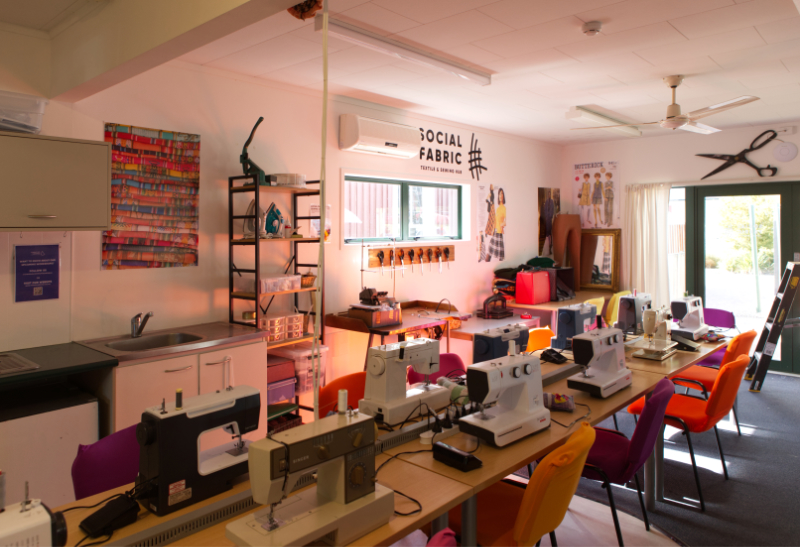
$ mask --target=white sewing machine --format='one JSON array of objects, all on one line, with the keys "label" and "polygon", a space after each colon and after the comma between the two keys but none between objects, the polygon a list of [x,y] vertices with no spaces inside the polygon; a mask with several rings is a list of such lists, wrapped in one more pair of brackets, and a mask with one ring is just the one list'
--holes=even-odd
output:
[{"label": "white sewing machine", "polygon": [[[393,426],[421,414],[427,414],[428,410],[434,412],[448,405],[450,401],[450,389],[429,382],[428,376],[439,370],[439,341],[423,338],[413,340],[373,347],[368,350],[367,373],[364,399],[359,400],[359,411],[375,417],[377,421],[386,423]],[[426,376],[426,381],[406,387],[407,366],[412,366],[415,371]]]},{"label": "white sewing machine", "polygon": [[665,307],[657,310],[652,309],[644,310],[643,315],[643,325],[644,333],[641,339],[630,346],[639,349],[632,354],[633,357],[662,361],[676,353],[677,342],[671,340],[672,313],[669,308]]},{"label": "white sewing machine", "polygon": [[[320,539],[331,545],[345,545],[387,523],[394,512],[394,491],[375,483],[374,419],[356,411],[326,417],[249,444],[249,469],[252,493],[255,502],[270,506],[226,525],[226,537],[238,545],[271,546],[305,545]],[[316,472],[316,486],[288,497],[293,490],[312,484]]]},{"label": "white sewing machine", "polygon": [[[470,400],[481,405],[481,410],[460,419],[459,426],[461,432],[471,434],[497,447],[502,447],[533,433],[547,428],[550,424],[550,411],[544,407],[541,369],[539,358],[533,355],[523,355],[517,354],[511,341],[511,355],[469,366],[467,370],[467,384]],[[493,403],[497,404],[487,409],[486,406]]]},{"label": "white sewing machine", "polygon": [[709,328],[704,322],[703,306],[701,297],[691,296],[687,296],[671,302],[671,310],[674,317],[678,319],[678,326],[671,329],[675,334],[690,340],[697,340],[710,331]]},{"label": "white sewing machine", "polygon": [[604,328],[595,330],[573,337],[573,354],[575,363],[584,367],[583,371],[568,378],[567,384],[569,388],[586,392],[594,397],[606,398],[632,384],[632,374],[625,364],[625,354],[622,330],[615,328]]}]

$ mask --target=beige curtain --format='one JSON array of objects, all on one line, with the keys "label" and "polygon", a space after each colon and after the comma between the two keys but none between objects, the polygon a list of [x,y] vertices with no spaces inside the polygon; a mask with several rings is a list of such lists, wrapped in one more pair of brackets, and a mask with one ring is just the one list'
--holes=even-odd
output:
[{"label": "beige curtain", "polygon": [[668,270],[668,230],[667,219],[669,204],[670,184],[647,184],[645,185],[631,185],[627,187],[625,218],[622,233],[623,237],[622,270],[624,287],[652,294],[654,308],[670,304]]}]

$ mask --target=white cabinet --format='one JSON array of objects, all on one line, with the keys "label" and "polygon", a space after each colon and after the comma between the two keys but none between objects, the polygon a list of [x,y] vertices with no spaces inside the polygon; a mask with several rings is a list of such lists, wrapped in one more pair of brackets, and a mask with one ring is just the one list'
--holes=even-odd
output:
[{"label": "white cabinet", "polygon": [[111,144],[106,142],[69,139],[24,134],[0,132],[0,227],[0,231],[91,230],[109,230],[111,217]]}]

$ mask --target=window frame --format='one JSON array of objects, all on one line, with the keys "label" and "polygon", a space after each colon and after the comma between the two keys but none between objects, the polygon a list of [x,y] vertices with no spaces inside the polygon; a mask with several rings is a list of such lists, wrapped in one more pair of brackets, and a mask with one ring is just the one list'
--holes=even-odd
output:
[{"label": "window frame", "polygon": [[[401,186],[400,195],[401,234],[399,238],[344,238],[344,244],[354,244],[364,242],[372,242],[393,241],[407,243],[422,241],[458,241],[463,240],[463,185],[455,183],[444,183],[385,178],[352,174],[354,175],[344,175],[343,182],[350,182],[397,185]],[[409,238],[410,212],[410,190],[411,186],[438,188],[457,191],[457,206],[458,218],[457,235],[451,236],[417,237]]]}]

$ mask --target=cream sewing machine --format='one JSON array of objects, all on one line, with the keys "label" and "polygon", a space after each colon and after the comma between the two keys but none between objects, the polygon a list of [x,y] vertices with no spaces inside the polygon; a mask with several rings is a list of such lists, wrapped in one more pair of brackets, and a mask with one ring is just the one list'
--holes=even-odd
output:
[{"label": "cream sewing machine", "polygon": [[573,354],[575,363],[584,367],[583,371],[568,378],[567,384],[569,388],[586,392],[594,397],[606,398],[632,384],[632,374],[625,364],[625,354],[622,330],[615,328],[604,328],[595,330],[573,337]]},{"label": "cream sewing machine", "polygon": [[[520,355],[515,352],[514,341],[510,341],[511,354],[500,358],[469,366],[467,370],[467,384],[470,400],[482,406],[480,411],[461,418],[458,423],[461,432],[471,434],[497,447],[502,447],[526,436],[547,428],[550,424],[550,411],[544,407],[541,369],[539,358],[529,354]],[[492,402],[497,404],[486,409]]]},{"label": "cream sewing machine", "polygon": [[672,329],[673,333],[689,340],[698,340],[709,331],[709,327],[704,322],[704,318],[702,298],[694,296],[686,296],[671,302],[671,310],[674,317],[678,319],[678,326]]},{"label": "cream sewing machine", "polygon": [[659,309],[643,310],[643,324],[644,334],[641,339],[630,345],[634,348],[639,348],[631,355],[634,357],[659,361],[663,361],[677,352],[677,342],[671,340],[672,314],[669,308],[665,307]]},{"label": "cream sewing machine", "polygon": [[[331,545],[346,545],[388,522],[394,512],[394,491],[375,483],[375,420],[356,411],[329,416],[252,443],[249,447],[249,469],[252,493],[255,502],[269,506],[227,525],[226,537],[239,545],[266,546],[287,546],[304,545],[320,540]],[[289,497],[293,490],[312,484],[316,473],[316,485]]]},{"label": "cream sewing machine", "polygon": [[[368,349],[367,372],[364,399],[359,400],[359,411],[376,418],[376,422],[382,422],[393,426],[429,411],[434,412],[450,404],[450,389],[431,383],[428,379],[429,375],[439,370],[439,341],[423,338],[375,347]],[[407,369],[411,365],[415,371],[426,376],[426,381],[406,387]]]}]

